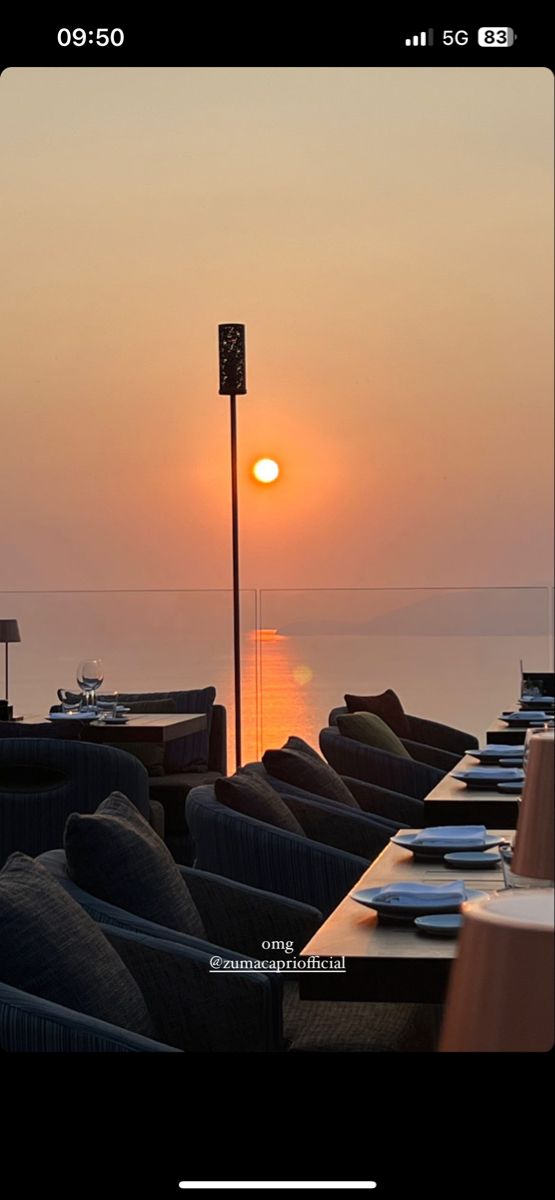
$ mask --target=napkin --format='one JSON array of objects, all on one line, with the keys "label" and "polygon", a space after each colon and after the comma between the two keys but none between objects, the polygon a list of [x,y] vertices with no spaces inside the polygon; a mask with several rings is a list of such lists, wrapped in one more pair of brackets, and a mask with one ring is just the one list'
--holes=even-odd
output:
[{"label": "napkin", "polygon": [[507,722],[512,721],[525,723],[529,721],[548,721],[551,715],[542,710],[531,710],[526,712],[519,711],[505,712],[502,713],[500,719]]},{"label": "napkin", "polygon": [[412,845],[452,845],[456,847],[468,846],[474,848],[479,848],[485,846],[487,834],[486,826],[480,825],[468,825],[466,826],[454,826],[430,827],[419,832],[412,841]]},{"label": "napkin", "polygon": [[415,905],[422,903],[438,902],[452,904],[462,903],[467,897],[466,889],[464,883],[456,881],[442,885],[429,885],[421,883],[392,883],[385,886],[375,893],[373,898],[381,903]]}]

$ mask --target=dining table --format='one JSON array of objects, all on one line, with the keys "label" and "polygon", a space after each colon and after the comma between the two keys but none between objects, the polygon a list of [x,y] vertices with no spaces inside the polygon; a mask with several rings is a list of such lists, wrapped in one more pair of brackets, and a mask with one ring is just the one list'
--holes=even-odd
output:
[{"label": "dining table", "polygon": [[[520,794],[510,794],[500,791],[493,782],[488,788],[471,788],[463,781],[455,778],[449,771],[424,798],[424,823],[425,827],[453,824],[481,824],[487,827],[515,829],[519,810]],[[472,756],[472,752],[463,757],[453,770],[463,772],[480,765],[478,760]]]},{"label": "dining table", "polygon": [[[440,1004],[444,1001],[451,967],[457,953],[457,938],[435,938],[422,934],[414,924],[400,925],[381,924],[375,911],[353,900],[353,894],[365,888],[408,881],[429,884],[444,884],[457,880],[473,891],[488,894],[505,887],[501,865],[493,863],[485,870],[452,870],[441,857],[433,861],[417,861],[410,851],[390,841],[338,906],[328,917],[301,951],[302,959],[312,956],[345,960],[343,971],[313,970],[300,974],[300,997],[304,1000],[360,1001]],[[509,829],[487,831],[504,842],[513,836]],[[414,835],[415,829],[398,831]]]},{"label": "dining table", "polygon": [[130,713],[124,722],[112,722],[99,718],[93,721],[78,720],[74,717],[49,719],[43,715],[25,715],[19,724],[38,726],[37,736],[40,736],[40,727],[44,726],[45,733],[55,725],[67,730],[69,737],[77,736],[80,740],[101,743],[116,742],[120,744],[141,742],[163,744],[201,732],[207,728],[207,719],[205,713],[187,714],[174,713]]}]

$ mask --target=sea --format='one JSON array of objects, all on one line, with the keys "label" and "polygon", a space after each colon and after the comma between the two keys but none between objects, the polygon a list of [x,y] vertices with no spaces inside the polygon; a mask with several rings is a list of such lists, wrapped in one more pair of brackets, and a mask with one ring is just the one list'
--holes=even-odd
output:
[{"label": "sea", "polygon": [[[504,708],[514,705],[519,693],[521,660],[528,670],[553,669],[551,641],[547,633],[456,635],[342,632],[282,632],[288,623],[260,626],[258,597],[253,593],[244,597],[241,653],[243,762],[258,759],[265,749],[280,746],[291,733],[302,737],[315,747],[332,707],[342,704],[345,693],[376,694],[391,686],[398,693],[407,712],[454,725],[484,739],[486,729]],[[16,714],[47,715],[59,687],[75,689],[79,660],[94,657],[103,659],[105,691],[152,691],[216,686],[217,700],[228,709],[229,767],[234,766],[234,674],[231,609],[229,592],[162,592],[13,593],[1,595],[2,610],[19,621],[22,642],[10,646],[10,698]]]}]

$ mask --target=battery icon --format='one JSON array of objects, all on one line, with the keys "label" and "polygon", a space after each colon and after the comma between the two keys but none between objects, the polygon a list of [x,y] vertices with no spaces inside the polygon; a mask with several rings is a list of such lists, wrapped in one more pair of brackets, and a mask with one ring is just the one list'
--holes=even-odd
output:
[{"label": "battery icon", "polygon": [[506,48],[512,46],[515,40],[515,34],[513,29],[509,27],[481,27],[478,31],[478,45],[485,48]]}]

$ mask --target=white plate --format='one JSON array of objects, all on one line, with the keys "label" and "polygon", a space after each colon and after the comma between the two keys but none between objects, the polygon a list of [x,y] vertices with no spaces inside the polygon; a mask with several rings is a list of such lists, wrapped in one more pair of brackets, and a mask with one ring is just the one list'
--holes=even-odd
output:
[{"label": "white plate", "polygon": [[484,898],[488,893],[467,887],[464,900],[450,902],[446,900],[434,899],[395,904],[385,901],[380,902],[374,898],[382,890],[382,886],[367,888],[352,894],[351,899],[376,911],[380,917],[389,917],[411,919],[417,916],[438,913],[454,913],[459,911],[461,904],[467,900],[474,900]]},{"label": "white plate", "polygon": [[79,713],[71,713],[55,712],[50,714],[44,719],[51,721],[55,721],[57,720],[68,721],[90,722],[98,720],[98,716],[96,713],[88,714],[77,712]]},{"label": "white plate", "polygon": [[482,847],[474,845],[465,845],[462,839],[437,845],[437,842],[429,843],[419,843],[414,846],[414,840],[418,834],[397,834],[391,840],[396,844],[412,852],[415,859],[431,860],[436,859],[442,859],[446,853],[459,851],[470,850],[479,852],[489,850],[498,845],[504,839],[487,833]]}]

